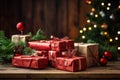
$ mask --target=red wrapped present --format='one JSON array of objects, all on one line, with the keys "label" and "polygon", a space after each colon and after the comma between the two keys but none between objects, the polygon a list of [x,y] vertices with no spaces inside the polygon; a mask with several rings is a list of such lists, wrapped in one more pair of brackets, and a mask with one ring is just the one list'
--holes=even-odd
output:
[{"label": "red wrapped present", "polygon": [[15,66],[19,67],[32,68],[36,69],[45,68],[48,66],[48,61],[47,57],[43,57],[33,56],[22,55],[20,56],[14,56],[12,59],[12,65]]},{"label": "red wrapped present", "polygon": [[48,51],[48,55],[49,63],[50,66],[55,67],[55,62],[57,57],[61,57],[62,56],[62,52],[56,51]]},{"label": "red wrapped present", "polygon": [[51,49],[51,45],[50,42],[46,41],[39,40],[41,41],[34,41],[28,42],[29,47],[37,50],[50,50]]},{"label": "red wrapped present", "polygon": [[65,37],[60,40],[67,42],[66,43],[66,48],[69,49],[74,49],[74,40],[67,38],[69,37]]},{"label": "red wrapped present", "polygon": [[65,41],[57,40],[50,40],[51,46],[51,50],[60,51],[66,51],[67,50],[66,47],[66,42]]},{"label": "red wrapped present", "polygon": [[69,71],[74,72],[78,71],[85,70],[87,66],[86,63],[86,58],[84,57],[79,57],[67,58],[63,57],[59,57],[57,58],[56,59],[56,63],[55,61],[56,67],[57,69]]},{"label": "red wrapped present", "polygon": [[48,51],[35,51],[38,56],[41,56],[48,57]]}]

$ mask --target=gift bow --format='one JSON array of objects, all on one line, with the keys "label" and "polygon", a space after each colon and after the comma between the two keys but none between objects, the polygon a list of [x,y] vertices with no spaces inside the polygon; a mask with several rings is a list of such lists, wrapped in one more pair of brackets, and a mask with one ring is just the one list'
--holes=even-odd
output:
[{"label": "gift bow", "polygon": [[69,49],[66,53],[66,57],[71,58],[75,56],[77,51],[77,49],[71,49],[73,50]]}]

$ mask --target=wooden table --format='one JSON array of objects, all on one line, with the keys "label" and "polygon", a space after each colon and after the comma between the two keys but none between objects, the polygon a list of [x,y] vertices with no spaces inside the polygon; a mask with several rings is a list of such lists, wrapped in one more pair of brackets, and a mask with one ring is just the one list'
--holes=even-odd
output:
[{"label": "wooden table", "polygon": [[20,79],[29,80],[27,79],[34,80],[48,80],[52,78],[52,80],[54,80],[53,78],[62,80],[60,79],[63,78],[61,79],[66,79],[68,80],[68,78],[72,80],[74,80],[70,78],[74,78],[79,80],[80,78],[85,79],[89,80],[88,79],[94,80],[92,79],[101,79],[103,80],[103,78],[105,79],[109,79],[107,78],[111,79],[114,78],[112,79],[116,79],[120,78],[120,61],[117,61],[113,62],[109,62],[107,66],[105,67],[99,67],[101,66],[88,68],[87,69],[86,71],[74,72],[70,72],[59,70],[53,68],[49,68],[49,67],[45,69],[41,70],[29,69],[14,67],[10,64],[4,64],[0,65],[0,80],[3,80],[4,77],[4,80],[7,80],[11,78],[11,80],[16,79],[16,80]]}]

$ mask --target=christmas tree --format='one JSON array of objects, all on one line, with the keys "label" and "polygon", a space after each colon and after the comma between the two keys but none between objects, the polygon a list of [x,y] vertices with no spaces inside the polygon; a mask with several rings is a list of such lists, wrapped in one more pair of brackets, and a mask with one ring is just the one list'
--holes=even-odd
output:
[{"label": "christmas tree", "polygon": [[112,53],[113,58],[115,58],[119,55],[116,55],[116,53],[120,52],[120,39],[119,41],[120,37],[120,0],[86,0],[86,4],[87,4],[91,6],[91,11],[86,15],[88,19],[87,18],[87,22],[86,26],[82,27],[81,25],[80,29],[81,27],[80,31],[80,35],[78,39],[78,41],[82,42],[95,43],[99,43],[100,47],[99,48],[99,53],[100,53],[99,57],[102,57],[104,51],[106,51],[106,50]]}]

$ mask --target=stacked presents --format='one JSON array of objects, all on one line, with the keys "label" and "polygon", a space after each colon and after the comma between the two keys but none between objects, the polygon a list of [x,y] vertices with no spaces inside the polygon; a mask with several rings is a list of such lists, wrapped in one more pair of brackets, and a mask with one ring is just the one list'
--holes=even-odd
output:
[{"label": "stacked presents", "polygon": [[[98,46],[99,45],[93,45],[91,46],[95,46],[95,50],[97,51],[92,50],[93,51],[95,52],[90,52],[86,49],[88,51],[82,54],[86,54],[87,55],[77,55],[82,53],[79,53],[81,51],[84,51],[79,49],[84,49],[84,47],[83,48],[80,48],[80,44],[76,43],[74,43],[74,41],[70,39],[66,38],[61,39],[55,38],[54,38],[50,40],[42,40],[32,41],[28,42],[28,46],[31,48],[36,50],[35,55],[31,55],[31,56],[26,55],[14,56],[12,60],[12,64],[15,66],[21,67],[32,68],[38,69],[42,68],[46,68],[48,66],[54,67],[54,68],[62,70],[70,71],[74,72],[84,70],[88,67],[95,65],[97,65],[98,54],[97,50]],[[86,48],[92,48],[90,47],[85,47]],[[78,50],[78,51],[75,49],[76,47]],[[90,56],[88,55],[87,54],[91,54]],[[82,47],[84,45],[83,43]],[[90,46],[92,45],[87,45]],[[94,55],[95,53],[95,57]],[[14,42],[14,39],[13,40]],[[95,59],[92,59],[93,58]]]}]

